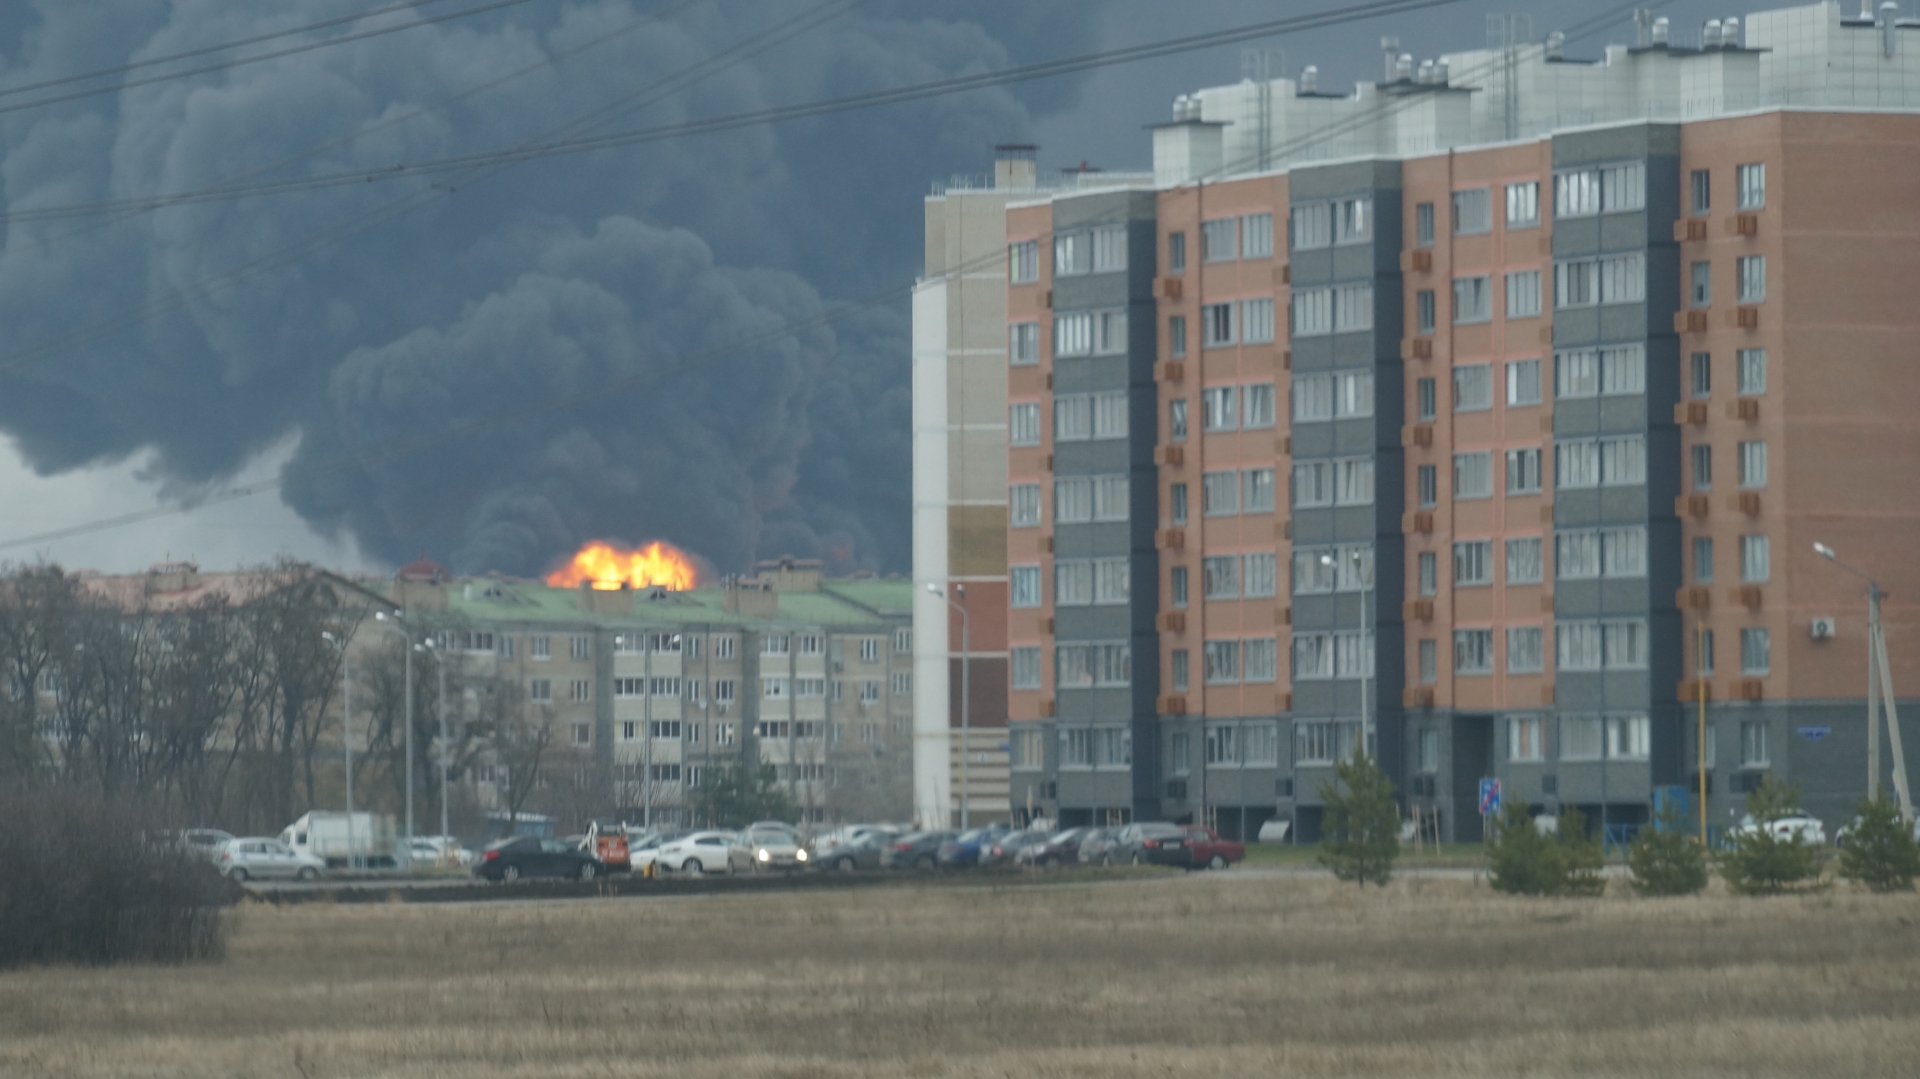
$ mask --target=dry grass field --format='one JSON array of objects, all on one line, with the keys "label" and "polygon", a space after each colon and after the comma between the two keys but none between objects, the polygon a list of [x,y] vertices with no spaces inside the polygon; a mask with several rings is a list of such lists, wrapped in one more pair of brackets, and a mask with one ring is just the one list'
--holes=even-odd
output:
[{"label": "dry grass field", "polygon": [[1221,876],[1044,888],[889,888],[748,897],[449,905],[247,907],[226,963],[182,968],[17,971],[0,976],[0,1076],[572,1077],[1187,1076],[1915,1076],[1920,1066],[1920,898],[1832,894],[1782,899],[1524,901],[1500,898],[1466,881],[1403,880],[1363,895],[1328,881]]}]

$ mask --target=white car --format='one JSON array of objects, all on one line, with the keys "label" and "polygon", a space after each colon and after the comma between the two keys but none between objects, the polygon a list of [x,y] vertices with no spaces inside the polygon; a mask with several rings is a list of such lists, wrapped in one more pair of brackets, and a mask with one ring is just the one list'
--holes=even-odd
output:
[{"label": "white car", "polygon": [[231,840],[221,850],[215,865],[224,874],[238,883],[253,879],[281,879],[305,881],[317,880],[327,870],[324,861],[317,856],[297,851],[275,839],[263,837],[246,837]]},{"label": "white car", "polygon": [[661,867],[676,872],[685,872],[696,875],[745,871],[751,867],[752,855],[736,833],[714,830],[689,833],[663,844],[658,848],[655,859]]},{"label": "white car", "polygon": [[650,834],[630,833],[628,853],[631,871],[636,874],[643,873],[646,866],[658,863],[660,848],[668,841],[659,834]]},{"label": "white car", "polygon": [[[1803,814],[1796,814],[1767,822],[1765,826],[1767,833],[1776,839],[1791,839],[1804,844],[1823,845],[1828,841],[1823,821]],[[1735,837],[1756,833],[1761,826],[1749,816],[1743,816],[1741,822],[1730,832]]]}]

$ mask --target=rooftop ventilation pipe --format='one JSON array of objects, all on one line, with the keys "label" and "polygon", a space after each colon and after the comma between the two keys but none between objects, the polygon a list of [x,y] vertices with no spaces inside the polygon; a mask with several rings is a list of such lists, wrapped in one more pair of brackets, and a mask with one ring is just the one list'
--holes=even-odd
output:
[{"label": "rooftop ventilation pipe", "polygon": [[1317,82],[1318,70],[1316,65],[1308,65],[1302,70],[1299,80],[1298,89],[1300,94],[1313,94],[1317,92]]},{"label": "rooftop ventilation pipe", "polygon": [[1742,48],[1741,29],[1741,20],[1736,17],[1730,17],[1723,20],[1722,25],[1722,44],[1724,48],[1737,49]]},{"label": "rooftop ventilation pipe", "polygon": [[1652,41],[1655,46],[1667,46],[1670,41],[1670,20],[1665,17],[1660,17],[1654,21],[1652,29]]},{"label": "rooftop ventilation pipe", "polygon": [[1428,85],[1434,83],[1434,63],[1430,58],[1419,62],[1416,79],[1419,84]]},{"label": "rooftop ventilation pipe", "polygon": [[1704,25],[1702,43],[1702,49],[1718,49],[1721,44],[1721,22],[1717,19],[1708,19]]},{"label": "rooftop ventilation pipe", "polygon": [[1883,55],[1887,58],[1892,58],[1896,52],[1896,36],[1895,31],[1899,8],[1895,0],[1884,0],[1879,9],[1880,15],[1880,25],[1883,36]]},{"label": "rooftop ventilation pipe", "polygon": [[1564,58],[1565,33],[1556,30],[1548,34],[1545,44],[1545,56],[1551,60],[1559,60]]},{"label": "rooftop ventilation pipe", "polygon": [[1414,60],[1411,54],[1402,53],[1394,63],[1394,76],[1397,81],[1411,81],[1414,75]]},{"label": "rooftop ventilation pipe", "polygon": [[1434,66],[1434,76],[1436,84],[1442,86],[1449,86],[1450,76],[1450,62],[1443,57],[1436,60]]}]

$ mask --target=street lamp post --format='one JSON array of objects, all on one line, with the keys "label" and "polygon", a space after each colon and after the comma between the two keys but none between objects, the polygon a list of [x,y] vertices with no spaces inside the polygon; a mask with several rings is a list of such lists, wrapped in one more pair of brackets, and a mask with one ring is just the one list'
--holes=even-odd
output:
[{"label": "street lamp post", "polygon": [[[964,605],[947,596],[937,584],[929,583],[927,587],[929,592],[943,599],[945,603],[959,614],[962,624],[961,750],[960,757],[960,828],[964,831],[969,829],[970,791],[968,787],[968,760],[970,745],[970,627],[968,613]],[[964,584],[955,584],[954,591],[962,600],[965,596]]]},{"label": "street lamp post", "polygon": [[355,837],[350,709],[351,690],[350,669],[345,638],[336,636],[332,631],[322,631],[322,638],[336,646],[340,650],[343,682],[342,713],[343,719],[342,741],[344,764],[346,815],[348,846],[347,865],[349,869],[353,868],[355,849]]},{"label": "street lamp post", "polygon": [[404,628],[404,611],[376,612],[376,620],[401,633],[407,647],[403,649],[405,776],[404,787],[405,809],[405,832],[410,856],[414,835],[414,804],[413,775],[414,757],[412,653],[413,642],[410,631]]},{"label": "street lamp post", "polygon": [[440,848],[444,859],[449,837],[448,776],[447,757],[450,747],[447,719],[446,681],[445,677],[446,657],[444,652],[430,638],[423,643],[435,654],[438,680],[437,691],[439,736],[437,750],[440,785]]},{"label": "street lamp post", "polygon": [[1912,825],[1914,814],[1905,766],[1904,753],[1881,616],[1881,600],[1888,594],[1872,576],[1838,559],[1833,549],[1817,541],[1813,546],[1815,552],[1843,570],[1866,581],[1868,585],[1868,779],[1867,794],[1869,799],[1877,798],[1879,790],[1880,709],[1883,703],[1893,759],[1893,781],[1904,821]]}]

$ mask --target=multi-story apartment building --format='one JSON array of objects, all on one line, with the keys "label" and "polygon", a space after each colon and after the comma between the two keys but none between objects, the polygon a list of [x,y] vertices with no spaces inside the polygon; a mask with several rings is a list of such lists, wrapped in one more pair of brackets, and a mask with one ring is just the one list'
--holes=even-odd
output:
[{"label": "multi-story apartment building", "polygon": [[[1646,819],[1656,790],[1694,785],[1705,741],[1709,819],[1722,826],[1765,772],[1801,783],[1809,810],[1843,820],[1865,788],[1865,589],[1812,550],[1822,542],[1900,596],[1920,586],[1900,541],[1920,514],[1920,443],[1903,429],[1920,396],[1900,365],[1920,317],[1898,288],[1920,261],[1910,167],[1920,156],[1920,40],[1889,14],[1852,19],[1830,2],[1708,24],[1698,42],[1678,43],[1664,20],[1638,19],[1636,44],[1573,60],[1564,38],[1391,65],[1392,77],[1342,96],[1320,92],[1313,73],[1186,94],[1154,134],[1154,180],[1036,194],[1007,206],[1007,334],[1007,409],[1011,800],[1014,811],[1072,822],[1142,816],[1205,819],[1242,836],[1276,816],[1313,841],[1334,760],[1365,745],[1442,838],[1477,838],[1481,779],[1499,779],[1507,797],[1629,827]],[[1897,694],[1911,693],[1920,609],[1897,603],[1884,611]]]},{"label": "multi-story apartment building", "polygon": [[[684,591],[567,589],[501,578],[459,580],[412,568],[391,586],[393,604],[469,672],[498,676],[554,727],[559,753],[581,770],[586,811],[659,824],[689,824],[701,773],[717,761],[768,762],[809,821],[910,820],[913,671],[908,581],[872,579],[823,580],[819,563],[786,559],[759,565],[757,576]],[[484,764],[469,776],[482,808],[496,808],[502,791]]]}]

